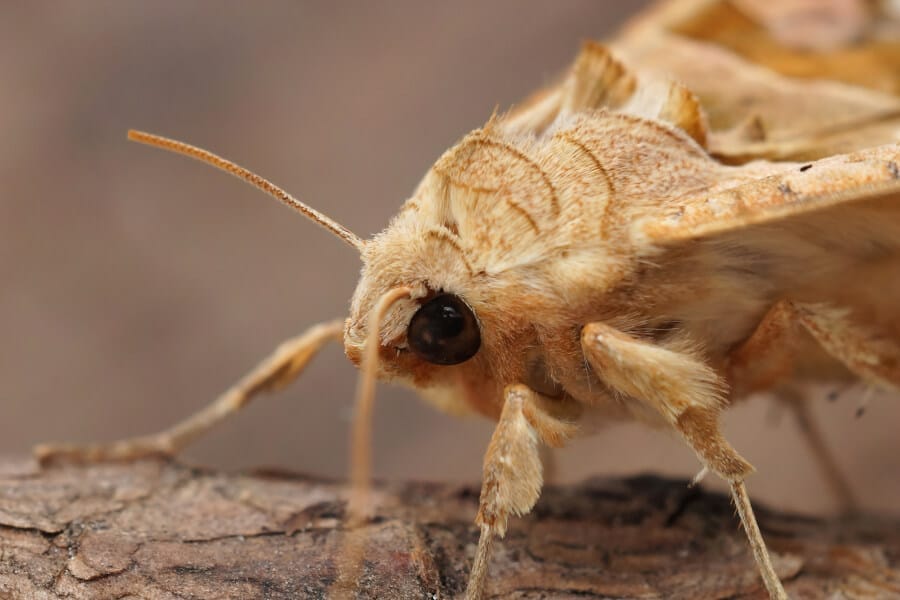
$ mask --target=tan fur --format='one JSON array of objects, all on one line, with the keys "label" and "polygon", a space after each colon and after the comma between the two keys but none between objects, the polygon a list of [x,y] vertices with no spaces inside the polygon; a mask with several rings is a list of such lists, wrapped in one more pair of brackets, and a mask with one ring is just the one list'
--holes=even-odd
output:
[{"label": "tan fur", "polygon": [[678,344],[661,344],[638,340],[602,323],[588,323],[582,330],[582,345],[586,358],[597,374],[607,385],[631,398],[638,399],[651,406],[654,414],[662,417],[670,425],[675,425],[686,410],[693,408],[705,409],[717,412],[723,403],[725,384],[716,372],[701,359],[695,356],[696,352],[689,348],[671,349]]},{"label": "tan fur", "polygon": [[479,525],[486,525],[501,538],[505,535],[508,517],[529,512],[538,498],[542,484],[542,468],[538,450],[538,435],[526,417],[526,404],[530,402],[533,392],[522,386],[512,386],[506,392],[503,412],[484,459],[484,476],[481,505],[476,521]]},{"label": "tan fur", "polygon": [[[788,365],[765,380],[742,380],[745,371],[728,368],[733,350],[750,337],[769,310],[785,299],[828,304],[866,313],[864,325],[899,336],[898,296],[879,294],[880,282],[853,280],[859,287],[849,299],[843,280],[876,265],[883,277],[900,278],[900,146],[892,144],[804,164],[755,162],[727,167],[706,153],[707,127],[698,99],[681,85],[651,79],[640,84],[605,52],[588,45],[562,83],[506,116],[494,117],[441,156],[391,225],[365,246],[363,275],[353,301],[344,343],[351,357],[361,352],[365,321],[373,300],[399,284],[420,290],[408,305],[399,306],[381,327],[380,342],[395,353],[383,353],[382,377],[409,382],[456,413],[469,408],[500,421],[485,464],[498,465],[498,443],[510,448],[512,431],[519,431],[517,456],[531,456],[537,419],[506,415],[512,408],[500,390],[527,381],[553,395],[549,403],[581,405],[586,410],[570,412],[589,434],[596,419],[631,419],[679,431],[706,467],[729,480],[766,587],[773,598],[785,598],[749,506],[743,479],[753,468],[725,441],[718,424],[720,410],[741,392],[777,384],[805,370]],[[420,299],[437,292],[457,294],[476,312],[482,334],[482,350],[465,364],[433,368],[407,355],[404,330]],[[898,378],[897,340],[865,349],[871,338],[855,335],[856,328],[822,311],[798,317],[818,343],[801,363],[824,375],[840,371],[836,363],[868,366],[854,370],[879,384]],[[495,504],[515,513],[533,505],[535,453],[522,467],[522,489],[510,487],[520,474],[486,467],[482,514]],[[470,598],[481,594],[492,536],[506,527],[483,527]],[[614,88],[607,95],[582,80],[586,74]],[[571,434],[544,437],[556,445]]]},{"label": "tan fur", "polygon": [[[440,400],[441,407],[458,412],[471,408],[497,418],[504,386],[528,380],[525,347],[538,354],[551,379],[570,398],[614,416],[623,416],[595,374],[586,370],[577,339],[582,326],[598,320],[641,333],[670,323],[681,338],[689,339],[714,369],[723,365],[731,348],[749,335],[768,309],[782,297],[830,303],[844,299],[835,279],[878,262],[887,274],[900,272],[900,178],[895,176],[900,147],[891,145],[803,165],[755,162],[742,167],[727,167],[709,157],[691,136],[669,123],[601,107],[574,114],[561,114],[537,135],[504,127],[503,116],[470,134],[439,159],[391,225],[366,245],[362,280],[355,295],[345,341],[352,358],[363,344],[363,320],[374,298],[397,285],[410,285],[423,297],[430,291],[444,290],[466,298],[481,323],[484,347],[474,359],[461,366],[434,368],[404,354],[406,325],[417,307],[416,297],[399,305],[383,326],[382,343],[400,352],[385,353],[384,377],[409,381]],[[886,316],[885,330],[898,331],[893,298],[862,292],[860,306],[846,307]],[[608,56],[589,50],[608,66]]]},{"label": "tan fur", "polygon": [[[367,242],[258,176],[204,150],[143,133],[136,138],[204,160],[264,189],[360,250],[363,268],[342,333],[347,357],[368,373],[359,396],[371,404],[374,376],[411,385],[438,408],[455,414],[472,411],[499,421],[486,456],[479,523],[481,534],[468,595],[476,599],[483,592],[493,535],[504,533],[509,515],[530,511],[542,486],[538,443],[559,447],[576,434],[592,434],[598,421],[633,420],[679,432],[707,467],[727,479],[770,596],[785,598],[755,522],[742,479],[753,469],[726,441],[718,427],[720,410],[749,392],[811,377],[819,380],[853,373],[878,386],[898,387],[900,374],[900,146],[890,125],[900,114],[896,97],[831,82],[806,85],[745,64],[728,52],[702,49],[668,30],[692,14],[689,2],[673,2],[631,28],[617,43],[629,59],[670,69],[670,75],[645,69],[636,75],[600,44],[588,43],[560,82],[462,138],[439,158],[386,229]],[[461,364],[441,367],[416,356],[406,340],[408,325],[421,304],[439,293],[455,294],[474,312],[482,336],[479,352]],[[256,393],[293,377],[337,326],[331,323],[266,364],[225,408],[232,413]],[[226,414],[215,405],[186,424],[152,438],[151,451],[171,451],[172,431],[192,437]],[[133,457],[147,451],[146,439],[117,445],[111,453],[54,446],[45,455]],[[788,333],[802,329],[803,352],[760,357]],[[732,72],[767,93],[748,99],[720,83]],[[808,103],[810,115],[799,114],[803,127],[790,129],[794,118],[779,103]],[[691,68],[703,60],[715,73],[699,77]],[[810,162],[766,162],[771,157],[806,159]],[[368,465],[365,453],[357,447],[355,465]],[[366,439],[366,426],[357,422],[358,440]],[[364,489],[365,468],[353,479]],[[821,121],[833,118],[841,122],[823,129]]]}]

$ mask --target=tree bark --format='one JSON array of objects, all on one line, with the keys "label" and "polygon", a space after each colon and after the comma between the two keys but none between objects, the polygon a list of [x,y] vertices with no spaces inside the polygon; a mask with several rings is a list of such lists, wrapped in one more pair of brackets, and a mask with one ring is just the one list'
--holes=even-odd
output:
[{"label": "tree bark", "polygon": [[[345,487],[337,482],[277,472],[223,473],[162,461],[39,469],[25,461],[0,462],[0,598],[26,599],[87,598],[147,599],[204,598],[278,599],[323,598],[336,577],[343,530]],[[570,487],[548,487],[532,515],[512,521],[507,537],[496,546],[488,587],[489,596],[508,598],[764,598],[752,556],[727,497],[674,481],[646,476],[626,479],[598,479]],[[376,517],[364,528],[366,561],[357,594],[361,598],[447,598],[461,596],[478,537],[474,521],[479,491],[473,486],[419,483],[376,485]],[[758,509],[758,516],[779,573],[793,598],[900,598],[900,517],[871,517],[842,520],[815,519]]]}]

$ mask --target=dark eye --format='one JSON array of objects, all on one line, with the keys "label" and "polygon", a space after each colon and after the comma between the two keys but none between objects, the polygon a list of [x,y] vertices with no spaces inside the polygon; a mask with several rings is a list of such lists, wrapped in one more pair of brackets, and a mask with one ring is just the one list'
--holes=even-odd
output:
[{"label": "dark eye", "polygon": [[408,345],[417,356],[433,364],[448,365],[462,363],[475,355],[480,346],[480,331],[473,312],[459,297],[451,294],[442,294],[433,298],[421,306],[411,319],[407,333]]}]

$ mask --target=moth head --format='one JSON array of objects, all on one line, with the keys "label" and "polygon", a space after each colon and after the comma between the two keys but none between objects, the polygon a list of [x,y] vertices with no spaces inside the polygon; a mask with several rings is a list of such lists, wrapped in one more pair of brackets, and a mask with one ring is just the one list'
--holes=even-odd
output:
[{"label": "moth head", "polygon": [[[398,219],[386,230],[367,242],[362,254],[363,266],[359,283],[352,299],[350,315],[346,323],[344,341],[346,355],[357,365],[362,360],[363,350],[370,340],[379,347],[378,373],[381,378],[403,380],[421,387],[459,372],[454,367],[467,363],[477,356],[482,348],[482,328],[472,276],[465,266],[462,252],[448,244],[445,234],[416,223]],[[389,294],[398,294],[389,306],[378,307]],[[393,290],[407,290],[401,294]]]},{"label": "moth head", "polygon": [[[379,346],[377,377],[411,384],[422,391],[465,387],[468,393],[515,379],[523,361],[513,354],[534,342],[529,310],[542,303],[544,295],[535,289],[535,269],[516,269],[520,262],[528,263],[539,244],[530,244],[535,232],[531,220],[514,211],[500,210],[507,205],[486,197],[476,220],[459,208],[478,201],[469,196],[480,194],[495,196],[497,189],[509,189],[501,180],[506,169],[480,169],[469,164],[494,164],[508,158],[519,168],[518,155],[483,142],[494,134],[487,129],[474,131],[445,153],[426,174],[416,190],[385,230],[365,242],[361,255],[363,266],[345,329],[344,343],[347,356],[356,364],[363,364],[364,348]],[[377,321],[373,320],[380,299],[399,287],[408,291],[394,299]],[[522,244],[523,252],[509,251],[517,241]],[[481,157],[479,149],[488,151],[491,156]]]}]

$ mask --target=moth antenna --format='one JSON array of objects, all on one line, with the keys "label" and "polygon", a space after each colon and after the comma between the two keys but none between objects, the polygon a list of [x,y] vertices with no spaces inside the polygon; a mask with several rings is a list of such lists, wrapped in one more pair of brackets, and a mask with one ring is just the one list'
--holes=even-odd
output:
[{"label": "moth antenna", "polygon": [[380,326],[388,310],[398,300],[410,296],[412,290],[407,287],[398,287],[390,290],[381,296],[369,315],[368,328],[361,364],[361,371],[356,394],[356,402],[351,442],[351,466],[350,470],[351,494],[347,509],[350,523],[358,526],[365,518],[369,503],[371,471],[372,422],[380,340]]},{"label": "moth antenna", "polygon": [[343,226],[322,213],[308,206],[266,179],[224,158],[198,147],[172,139],[136,130],[128,130],[128,140],[145,144],[192,158],[222,170],[273,196],[287,206],[299,212],[329,231],[361,252],[365,245],[365,241]]}]

